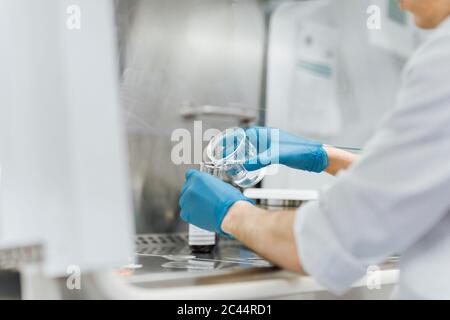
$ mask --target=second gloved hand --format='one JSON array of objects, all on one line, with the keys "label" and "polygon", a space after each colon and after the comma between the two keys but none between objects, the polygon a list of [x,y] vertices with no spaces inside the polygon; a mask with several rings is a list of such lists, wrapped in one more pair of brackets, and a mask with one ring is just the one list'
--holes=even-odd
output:
[{"label": "second gloved hand", "polygon": [[245,163],[245,168],[250,171],[254,171],[273,164],[282,164],[292,168],[306,171],[319,173],[325,170],[328,166],[328,156],[322,144],[313,141],[309,141],[274,128],[264,127],[251,127],[245,131],[250,141],[258,149],[258,156]]},{"label": "second gloved hand", "polygon": [[215,232],[222,235],[229,236],[222,231],[221,227],[223,220],[228,212],[229,208],[238,201],[245,201],[255,203],[243,195],[240,191],[228,184],[208,174],[200,172],[196,170],[189,170],[186,174],[186,182],[182,190],[179,202],[181,210],[181,218],[186,222],[194,225],[205,230]]}]

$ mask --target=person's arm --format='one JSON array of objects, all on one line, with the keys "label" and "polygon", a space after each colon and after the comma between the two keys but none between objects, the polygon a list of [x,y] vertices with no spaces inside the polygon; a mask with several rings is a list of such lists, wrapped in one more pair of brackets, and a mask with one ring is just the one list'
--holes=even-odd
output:
[{"label": "person's arm", "polygon": [[234,204],[228,212],[222,223],[222,230],[227,233],[233,236],[249,248],[268,260],[281,267],[288,270],[304,274],[297,252],[293,228],[296,214],[295,210],[271,212],[255,207],[251,203],[244,201],[239,201]]},{"label": "person's arm", "polygon": [[[238,201],[229,210],[222,223],[222,230],[227,233],[233,236],[249,248],[253,250],[263,257],[283,268],[292,271],[305,274],[298,255],[296,245],[293,228],[296,216],[296,210],[291,210],[272,212],[255,207],[251,203],[244,201]],[[336,175],[339,171],[347,169],[354,161],[358,159],[357,155],[329,146],[323,146],[328,156],[329,164],[325,171],[332,175]]]},{"label": "person's arm", "polygon": [[360,157],[355,154],[342,150],[329,146],[323,146],[326,152],[328,157],[328,167],[324,171],[334,176],[336,176],[339,172],[339,171],[347,169],[351,165]]}]

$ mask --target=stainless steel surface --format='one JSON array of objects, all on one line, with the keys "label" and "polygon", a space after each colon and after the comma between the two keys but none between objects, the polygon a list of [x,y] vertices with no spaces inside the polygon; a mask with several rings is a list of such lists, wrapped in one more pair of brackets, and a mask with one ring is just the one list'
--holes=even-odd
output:
[{"label": "stainless steel surface", "polygon": [[202,106],[191,106],[187,105],[181,110],[181,114],[187,119],[198,118],[202,116],[219,116],[231,118],[235,118],[242,123],[245,124],[253,122],[257,120],[257,116],[254,110],[252,110],[243,106],[235,105],[230,105],[225,107],[208,105]]},{"label": "stainless steel surface", "polygon": [[184,128],[194,133],[193,120],[203,120],[203,130],[214,128],[220,130],[239,125],[243,117],[223,116],[235,112],[195,112],[195,119],[186,119],[182,112],[183,106],[218,106],[222,108],[237,106],[246,106],[246,120],[257,118],[260,107],[265,30],[263,9],[257,0],[182,0],[120,0],[116,2],[122,77],[122,100],[126,112],[132,185],[138,233],[159,232],[171,232],[184,229],[186,224],[178,222],[178,198],[186,170],[190,165],[175,166],[171,160],[171,149],[176,144],[171,141],[171,135],[174,129]]},{"label": "stainless steel surface", "polygon": [[[143,264],[141,260],[147,257],[163,259],[163,262],[171,261],[180,262],[198,261],[219,263],[217,265],[211,266],[210,270],[217,270],[235,266],[254,267],[271,267],[271,264],[251,251],[247,249],[237,241],[223,238],[218,242],[218,247],[210,254],[193,254],[190,250],[188,244],[188,237],[187,233],[175,233],[171,234],[154,234],[140,235],[136,237],[136,254],[139,259],[137,265]],[[150,271],[166,271],[162,265],[157,265]],[[189,266],[183,269],[188,270]]]},{"label": "stainless steel surface", "polygon": [[297,200],[286,200],[266,199],[257,199],[257,205],[263,209],[272,210],[294,209],[299,208],[304,202],[305,201]]},{"label": "stainless steel surface", "polygon": [[[192,254],[188,248],[187,233],[174,233],[172,234],[154,234],[140,235],[136,237],[136,246],[137,250],[136,261],[132,265],[118,271],[128,282],[134,286],[145,288],[167,288],[209,284],[232,283],[251,281],[282,279],[296,279],[298,275],[274,267],[265,260],[243,246],[237,241],[221,238],[215,251],[209,255]],[[397,259],[391,259],[380,268],[384,270],[396,269]]]},{"label": "stainless steel surface", "polygon": [[143,286],[155,285],[164,282],[164,285],[170,285],[171,281],[179,281],[183,279],[190,282],[194,279],[201,279],[223,275],[240,274],[243,272],[247,275],[254,272],[259,273],[269,272],[276,269],[271,264],[243,246],[238,241],[221,238],[212,254],[193,254],[190,250],[188,244],[188,237],[187,233],[174,233],[172,234],[154,234],[140,235],[136,237],[136,261],[131,266],[127,266],[125,270],[129,269],[130,273],[127,278],[129,282]]}]

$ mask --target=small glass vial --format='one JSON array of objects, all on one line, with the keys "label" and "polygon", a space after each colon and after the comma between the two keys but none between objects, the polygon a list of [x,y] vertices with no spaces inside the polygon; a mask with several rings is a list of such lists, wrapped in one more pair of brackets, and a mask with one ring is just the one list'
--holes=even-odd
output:
[{"label": "small glass vial", "polygon": [[[192,253],[201,253],[205,254],[210,253],[214,250],[216,243],[216,233],[208,231],[189,224],[189,233],[188,240],[190,249]],[[210,174],[220,179],[223,179],[223,169],[218,167],[213,164],[209,163],[201,163],[200,171]]]},{"label": "small glass vial", "polygon": [[189,246],[192,253],[206,253],[204,254],[210,253],[214,250],[216,243],[216,233],[204,230],[193,225],[189,225]]}]

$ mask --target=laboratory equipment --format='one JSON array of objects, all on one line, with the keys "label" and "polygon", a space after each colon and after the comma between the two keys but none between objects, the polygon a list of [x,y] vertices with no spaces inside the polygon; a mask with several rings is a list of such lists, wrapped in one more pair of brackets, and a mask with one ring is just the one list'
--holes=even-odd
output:
[{"label": "laboratory equipment", "polygon": [[224,172],[230,177],[234,184],[243,188],[247,188],[257,185],[264,177],[266,172],[265,168],[255,171],[249,171],[244,168],[244,163],[257,156],[257,149],[248,138],[244,129],[240,128],[230,128],[215,136],[210,142],[206,150],[207,157],[215,166],[223,167]]},{"label": "laboratory equipment", "polygon": [[319,198],[319,193],[317,190],[279,189],[250,188],[245,190],[244,193],[245,196],[256,201],[256,205],[264,209],[271,210],[283,210],[294,209],[298,208],[307,202],[312,201],[317,201]]},{"label": "laboratory equipment", "polygon": [[[131,184],[137,229],[139,233],[165,233],[186,231],[186,224],[179,219],[178,199],[186,171],[199,165],[202,160],[202,152],[191,153],[191,157],[180,165],[171,162],[171,153],[175,143],[170,139],[174,130],[182,129],[188,131],[191,137],[196,137],[211,129],[221,131],[231,127],[245,125],[259,120],[259,109],[261,105],[265,35],[264,11],[259,0],[182,0],[116,0],[118,8],[120,59],[122,83],[121,88],[122,101],[126,116],[131,174]],[[203,150],[210,138],[196,140],[195,150]],[[195,126],[196,121],[202,123],[202,133]]]},{"label": "laboratory equipment", "polygon": [[[210,253],[214,248],[216,244],[216,233],[201,229],[191,224],[189,226],[189,244],[190,248],[193,253]],[[209,174],[223,180],[223,171],[221,167],[218,167],[211,163],[201,163],[200,167],[200,171]]]},{"label": "laboratory equipment", "polygon": [[199,228],[189,223],[189,228],[188,232],[189,236],[189,245],[191,252],[196,253],[208,253],[215,249],[214,248],[216,243],[216,233],[212,232]]}]

